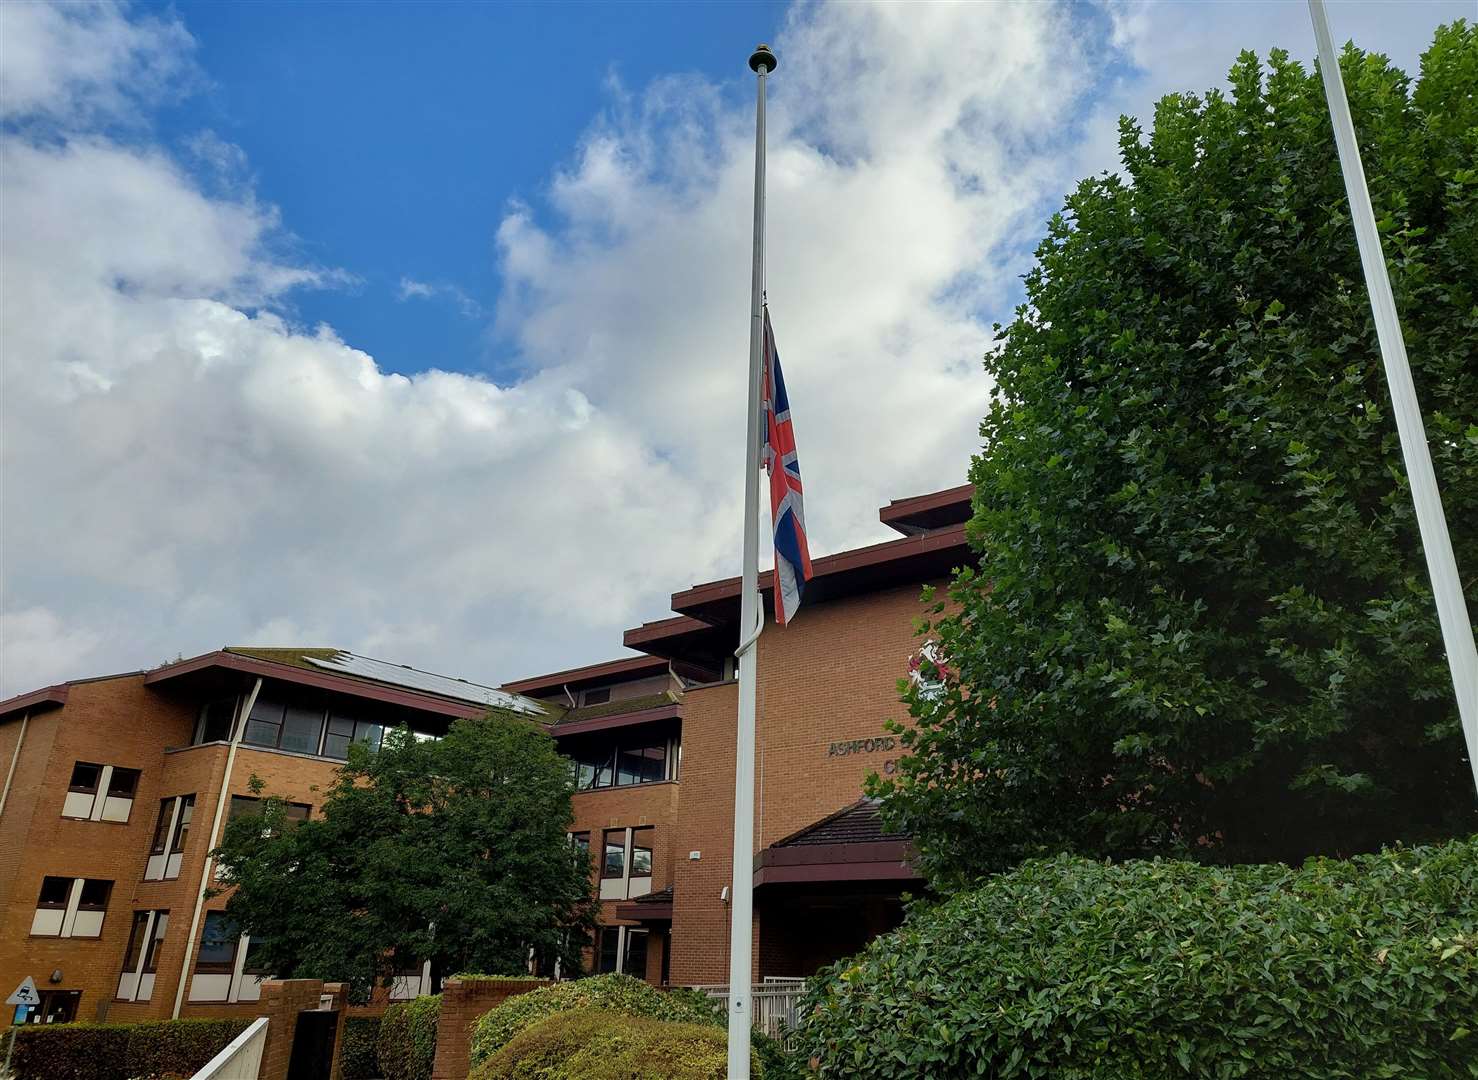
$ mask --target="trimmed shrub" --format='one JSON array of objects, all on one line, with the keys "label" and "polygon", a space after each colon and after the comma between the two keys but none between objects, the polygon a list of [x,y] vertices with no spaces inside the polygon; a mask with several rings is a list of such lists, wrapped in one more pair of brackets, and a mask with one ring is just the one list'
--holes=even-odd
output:
[{"label": "trimmed shrub", "polygon": [[525,1029],[553,1014],[578,1009],[596,1008],[628,1016],[683,1023],[724,1024],[724,1017],[717,1003],[702,993],[688,989],[660,990],[643,981],[625,974],[607,974],[555,984],[510,998],[483,1015],[474,1025],[469,1059],[474,1068]]},{"label": "trimmed shrub", "polygon": [[606,1009],[581,1009],[553,1014],[523,1029],[473,1071],[471,1080],[630,1080],[634,1078],[662,1078],[666,1080],[725,1080],[727,1060],[725,1032],[714,1024],[664,1022]]},{"label": "trimmed shrub", "polygon": [[1113,1080],[1123,1077],[1472,1078],[1478,1070],[1478,837],[1437,847],[1391,850],[1346,861],[1311,859],[1301,870],[1280,866],[1215,867],[1160,861],[1110,865],[1066,856],[1025,864],[939,906],[912,910],[903,927],[815,978],[803,1003],[802,1053],[819,1058],[821,1076],[876,1080],[991,1076]]},{"label": "trimmed shrub", "polygon": [[381,1016],[350,1016],[345,1018],[341,1056],[342,1080],[379,1080],[382,1076],[377,1050],[377,1041],[381,1024]]},{"label": "trimmed shrub", "polygon": [[17,1080],[129,1080],[134,1077],[173,1076],[187,1077],[196,1072],[248,1026],[251,1020],[234,1018],[156,1021],[127,1024],[81,1023],[25,1026],[17,1034],[12,1064]]},{"label": "trimmed shrub", "polygon": [[382,1016],[376,1042],[377,1059],[384,1080],[430,1080],[435,1056],[437,1029],[441,999],[440,995],[430,995],[391,1005]]}]

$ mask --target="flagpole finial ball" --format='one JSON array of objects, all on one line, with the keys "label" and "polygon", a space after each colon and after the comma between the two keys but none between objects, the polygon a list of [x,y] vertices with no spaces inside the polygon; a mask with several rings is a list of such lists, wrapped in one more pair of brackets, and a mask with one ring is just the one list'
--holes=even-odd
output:
[{"label": "flagpole finial ball", "polygon": [[749,60],[749,65],[752,71],[760,73],[762,65],[766,74],[773,73],[777,66],[777,58],[768,45],[763,43],[758,45]]}]

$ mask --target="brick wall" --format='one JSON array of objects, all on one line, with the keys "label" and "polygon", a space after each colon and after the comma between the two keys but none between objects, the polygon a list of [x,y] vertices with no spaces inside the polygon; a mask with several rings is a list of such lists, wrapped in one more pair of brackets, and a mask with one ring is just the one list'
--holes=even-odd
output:
[{"label": "brick wall", "polygon": [[345,986],[341,983],[325,983],[320,980],[299,979],[295,980],[272,980],[262,984],[262,996],[255,1014],[269,1017],[268,1033],[257,1080],[286,1080],[296,1030],[301,1012],[318,1010],[322,994],[327,994],[333,997],[332,1008],[336,1015],[333,1057],[329,1080],[339,1080],[346,1003]]},{"label": "brick wall", "polygon": [[481,1016],[510,997],[549,985],[546,981],[481,978],[464,979],[454,976],[444,981],[437,1027],[437,1041],[432,1080],[466,1080],[469,1071],[471,1028]]},{"label": "brick wall", "polygon": [[[870,752],[829,755],[831,743],[882,737],[884,721],[908,719],[896,688],[919,644],[912,623],[922,613],[921,583],[808,608],[787,628],[769,625],[760,639],[757,695],[756,852],[858,799],[867,773],[884,770],[898,752],[882,741]],[[682,801],[676,832],[676,859],[671,981],[677,985],[727,982],[729,910],[719,894],[730,883],[737,690],[733,682],[689,691],[684,698]],[[759,971],[758,926],[756,919],[755,975]],[[698,862],[686,858],[692,849],[702,852]]]}]

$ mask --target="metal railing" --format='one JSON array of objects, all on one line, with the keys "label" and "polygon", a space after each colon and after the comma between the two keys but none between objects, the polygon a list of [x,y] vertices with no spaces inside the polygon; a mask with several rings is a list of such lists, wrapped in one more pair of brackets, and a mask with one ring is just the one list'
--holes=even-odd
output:
[{"label": "metal railing", "polygon": [[266,1040],[269,1021],[267,1017],[259,1017],[210,1061],[192,1076],[189,1080],[257,1080]]},{"label": "metal railing", "polygon": [[[751,1021],[754,1028],[776,1039],[788,1048],[792,1048],[792,1043],[799,1018],[799,1003],[803,994],[806,980],[802,978],[766,977],[763,982],[751,985]],[[727,1011],[729,995],[728,984],[699,985],[693,988],[722,1003]]]}]

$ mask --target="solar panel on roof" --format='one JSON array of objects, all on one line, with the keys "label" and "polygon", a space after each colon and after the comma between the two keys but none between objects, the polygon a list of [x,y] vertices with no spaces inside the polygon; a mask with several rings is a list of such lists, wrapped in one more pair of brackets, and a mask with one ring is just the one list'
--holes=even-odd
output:
[{"label": "solar panel on roof", "polygon": [[429,673],[403,665],[392,664],[340,650],[332,658],[305,657],[307,662],[327,670],[353,675],[379,682],[438,695],[534,715],[543,715],[546,710],[532,699],[459,679]]}]

